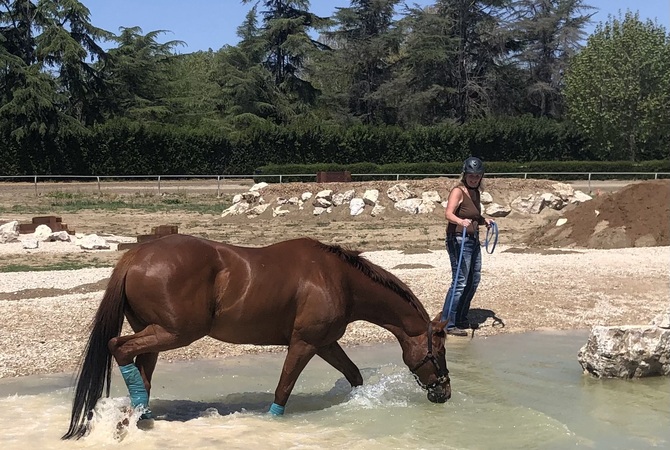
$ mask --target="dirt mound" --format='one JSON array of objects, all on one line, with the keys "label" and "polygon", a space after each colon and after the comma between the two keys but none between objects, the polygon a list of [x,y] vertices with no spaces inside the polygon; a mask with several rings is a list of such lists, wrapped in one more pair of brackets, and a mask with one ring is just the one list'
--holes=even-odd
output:
[{"label": "dirt mound", "polygon": [[557,222],[553,221],[530,235],[528,241],[528,245],[558,247],[575,246],[600,249],[633,247],[670,246],[670,180],[656,180],[633,184],[613,193],[597,196],[592,200],[567,209],[563,217],[568,221],[557,227]]}]

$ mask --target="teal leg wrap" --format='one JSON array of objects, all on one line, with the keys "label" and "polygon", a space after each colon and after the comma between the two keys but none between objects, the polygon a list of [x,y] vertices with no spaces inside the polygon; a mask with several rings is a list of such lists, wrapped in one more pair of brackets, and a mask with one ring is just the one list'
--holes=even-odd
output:
[{"label": "teal leg wrap", "polygon": [[149,400],[149,396],[138,368],[132,363],[124,366],[119,366],[120,371],[130,394],[131,405],[134,409],[138,406],[142,406],[145,411],[140,418],[145,419],[151,418],[151,413],[148,406]]},{"label": "teal leg wrap", "polygon": [[268,412],[274,416],[280,416],[284,414],[285,407],[279,405],[273,402]]}]

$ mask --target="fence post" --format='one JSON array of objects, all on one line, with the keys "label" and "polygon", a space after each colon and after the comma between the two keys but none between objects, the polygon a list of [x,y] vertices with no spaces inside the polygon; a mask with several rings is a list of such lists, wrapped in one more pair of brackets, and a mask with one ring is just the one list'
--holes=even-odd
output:
[{"label": "fence post", "polygon": [[281,185],[282,181],[282,176],[280,173],[279,178],[279,182]]},{"label": "fence post", "polygon": [[97,178],[97,183],[99,195],[101,195],[101,189],[100,178],[99,176],[95,177]]},{"label": "fence post", "polygon": [[591,174],[589,171],[588,176],[588,183],[589,193],[593,192],[592,191],[591,184]]},{"label": "fence post", "polygon": [[158,194],[160,197],[161,191],[161,178],[159,174],[158,179]]},{"label": "fence post", "polygon": [[221,175],[217,176],[217,198],[220,198],[220,185]]},{"label": "fence post", "polygon": [[35,194],[37,198],[38,195],[37,183],[38,177],[36,176],[34,176],[34,180]]}]

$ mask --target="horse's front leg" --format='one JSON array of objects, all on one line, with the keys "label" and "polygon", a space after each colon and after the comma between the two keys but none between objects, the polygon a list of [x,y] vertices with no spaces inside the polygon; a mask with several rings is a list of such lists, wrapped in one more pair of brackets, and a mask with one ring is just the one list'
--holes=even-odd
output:
[{"label": "horse's front leg", "polygon": [[359,369],[351,360],[338,343],[337,341],[330,344],[319,348],[317,354],[328,363],[343,374],[351,385],[352,387],[361,386],[363,383],[363,379]]},{"label": "horse's front leg", "polygon": [[269,412],[274,415],[282,415],[284,412],[284,408],[289,397],[300,374],[311,359],[315,355],[317,350],[315,346],[300,340],[295,340],[289,346],[287,356],[285,360],[279,382],[275,391],[275,395],[274,402],[271,406]]}]

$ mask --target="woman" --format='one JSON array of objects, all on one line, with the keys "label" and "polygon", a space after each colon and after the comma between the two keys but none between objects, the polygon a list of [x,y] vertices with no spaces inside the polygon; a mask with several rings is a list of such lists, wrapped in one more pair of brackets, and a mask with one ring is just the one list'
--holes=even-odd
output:
[{"label": "woman", "polygon": [[[479,158],[470,157],[464,161],[461,183],[452,189],[449,195],[445,215],[448,222],[446,233],[446,245],[450,260],[452,272],[452,283],[447,293],[443,308],[441,320],[448,320],[446,333],[459,336],[467,336],[467,330],[470,326],[467,317],[472,299],[475,293],[480,280],[481,270],[481,249],[478,230],[480,225],[490,226],[494,221],[483,217],[481,213],[480,194],[479,190],[484,173],[484,164]],[[462,247],[462,258],[457,279],[456,274]],[[464,227],[467,231],[464,239],[462,234]]]}]

